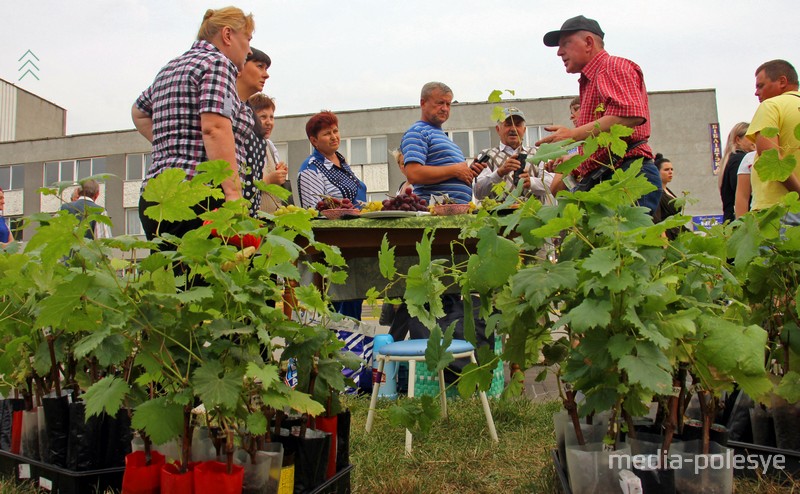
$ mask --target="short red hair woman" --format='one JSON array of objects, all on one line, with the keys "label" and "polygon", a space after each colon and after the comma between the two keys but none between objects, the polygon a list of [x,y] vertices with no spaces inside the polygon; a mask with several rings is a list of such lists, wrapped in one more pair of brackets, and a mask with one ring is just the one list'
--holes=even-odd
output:
[{"label": "short red hair woman", "polygon": [[339,153],[340,137],[338,125],[338,119],[335,114],[329,111],[323,111],[311,117],[306,125],[306,133],[314,149],[312,153],[301,166],[298,175],[298,190],[301,207],[315,207],[322,197],[327,196],[350,199],[353,204],[357,206],[362,202],[366,202],[366,185],[352,172],[343,155]]}]

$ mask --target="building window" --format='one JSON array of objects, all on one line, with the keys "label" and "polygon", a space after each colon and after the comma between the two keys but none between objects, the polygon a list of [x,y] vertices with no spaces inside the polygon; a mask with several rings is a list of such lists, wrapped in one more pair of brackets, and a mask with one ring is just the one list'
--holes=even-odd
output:
[{"label": "building window", "polygon": [[4,191],[16,189],[24,189],[24,165],[10,165],[0,167],[0,186]]},{"label": "building window", "polygon": [[[23,218],[20,216],[15,216],[11,217],[6,217],[5,219],[8,220],[8,227],[15,241],[23,241]],[[4,220],[0,217],[0,221]]]},{"label": "building window", "polygon": [[86,158],[75,160],[67,160],[61,161],[45,162],[44,167],[44,186],[51,186],[58,182],[76,182],[98,174],[105,173],[106,169],[106,157],[97,157],[95,158]]},{"label": "building window", "polygon": [[128,235],[144,235],[144,234],[139,216],[138,209],[136,208],[130,208],[125,210],[125,233]]},{"label": "building window", "polygon": [[475,129],[477,130],[455,131],[448,132],[448,136],[460,147],[465,157],[470,158],[476,156],[481,150],[491,148],[491,132],[487,129]]},{"label": "building window", "polygon": [[128,154],[126,157],[126,180],[143,180],[146,174],[146,172],[152,163],[152,153],[140,153],[138,154]]},{"label": "building window", "polygon": [[339,151],[347,157],[348,164],[353,165],[358,165],[382,163],[387,163],[388,159],[388,155],[387,140],[385,136],[377,137],[365,137],[342,139]]}]

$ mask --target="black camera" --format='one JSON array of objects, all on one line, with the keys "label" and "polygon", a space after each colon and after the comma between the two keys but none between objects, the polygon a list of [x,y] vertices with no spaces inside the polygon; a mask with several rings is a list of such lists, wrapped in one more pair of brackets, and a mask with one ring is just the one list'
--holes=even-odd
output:
[{"label": "black camera", "polygon": [[526,160],[528,155],[525,153],[519,153],[516,158],[520,163],[520,168],[514,171],[513,176],[513,182],[515,185],[519,182],[521,174],[524,173],[524,170],[527,164]]},{"label": "black camera", "polygon": [[491,158],[489,154],[483,154],[478,158],[474,161],[470,167],[473,171],[478,172],[472,166],[476,163],[484,164],[488,162]]}]

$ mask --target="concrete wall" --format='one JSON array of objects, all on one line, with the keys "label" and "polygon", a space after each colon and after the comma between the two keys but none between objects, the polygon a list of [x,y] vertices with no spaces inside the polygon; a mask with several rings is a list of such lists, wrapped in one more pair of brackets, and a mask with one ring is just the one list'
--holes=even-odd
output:
[{"label": "concrete wall", "polygon": [[66,110],[23,90],[18,90],[17,99],[17,115],[15,140],[39,139],[43,138],[64,136],[66,128]]}]

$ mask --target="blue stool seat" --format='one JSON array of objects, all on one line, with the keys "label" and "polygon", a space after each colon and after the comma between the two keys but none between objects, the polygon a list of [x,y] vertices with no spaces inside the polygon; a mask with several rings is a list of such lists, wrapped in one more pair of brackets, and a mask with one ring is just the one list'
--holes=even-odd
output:
[{"label": "blue stool seat", "polygon": [[[425,361],[425,353],[429,339],[415,339],[386,344],[376,349],[376,356],[378,363],[378,369],[374,374],[372,395],[366,423],[366,431],[371,432],[377,400],[381,387],[385,366],[391,362],[405,361],[409,362],[409,376],[408,397],[413,399],[416,363]],[[472,364],[477,364],[473,345],[465,340],[453,340],[446,350],[455,357],[469,357]],[[478,389],[491,438],[497,443],[498,439],[491,412],[485,392]],[[447,417],[447,403],[443,369],[438,371],[442,417]],[[412,436],[411,431],[406,429],[406,454],[410,456],[412,449]]]},{"label": "blue stool seat", "polygon": [[[383,345],[377,352],[382,355],[400,357],[424,356],[428,343],[429,339],[413,339],[411,340],[406,340]],[[453,340],[447,350],[447,352],[457,354],[474,351],[473,345],[465,340]]]}]

